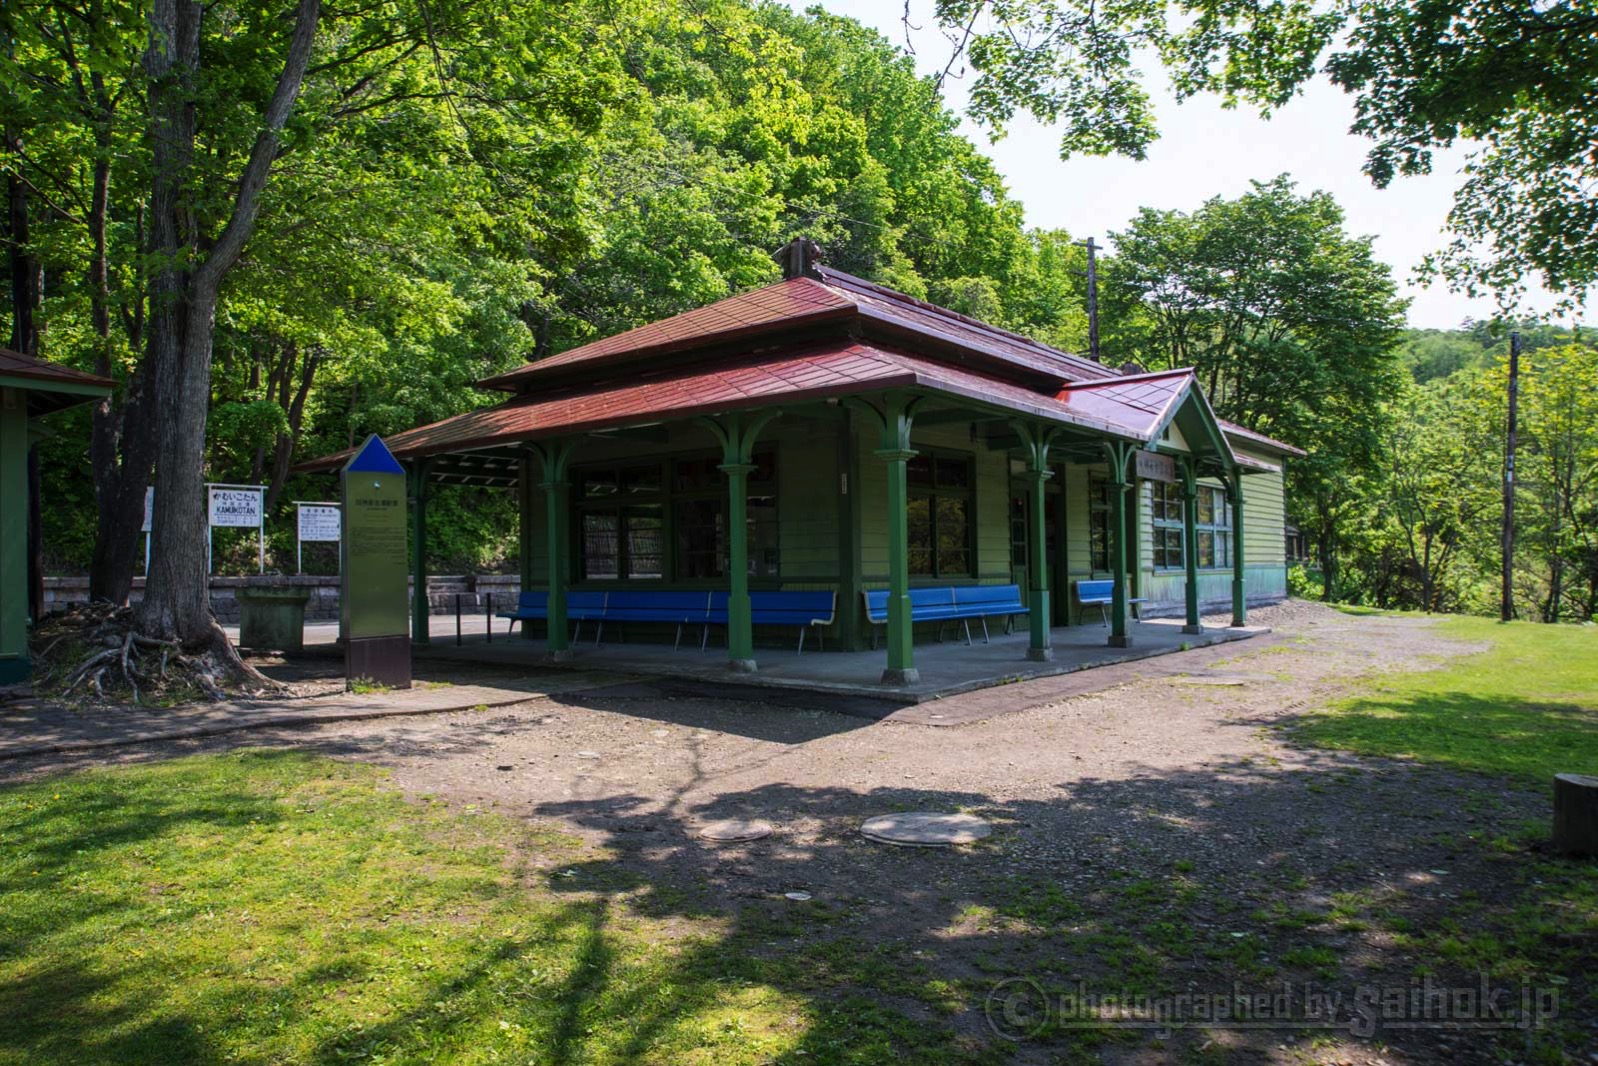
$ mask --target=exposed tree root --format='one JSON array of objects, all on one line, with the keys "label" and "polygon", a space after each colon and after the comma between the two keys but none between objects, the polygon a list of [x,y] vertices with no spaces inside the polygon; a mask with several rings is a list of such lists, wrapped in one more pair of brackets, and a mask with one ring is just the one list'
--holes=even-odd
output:
[{"label": "exposed tree root", "polygon": [[33,632],[37,693],[62,699],[116,702],[131,696],[133,703],[170,705],[202,697],[215,701],[289,693],[289,688],[267,677],[244,661],[214,619],[205,638],[186,646],[177,641],[151,637],[137,631],[133,609],[99,604],[75,607],[45,619]]}]

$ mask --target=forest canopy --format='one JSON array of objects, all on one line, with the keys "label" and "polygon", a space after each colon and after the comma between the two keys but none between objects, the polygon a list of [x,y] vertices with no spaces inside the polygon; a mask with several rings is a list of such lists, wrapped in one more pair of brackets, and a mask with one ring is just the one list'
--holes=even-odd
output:
[{"label": "forest canopy", "polygon": [[[772,251],[798,235],[819,241],[829,264],[1070,350],[1087,347],[1084,234],[1032,229],[991,162],[962,134],[934,79],[917,75],[911,56],[850,18],[735,0],[647,5],[570,0],[455,3],[323,10],[294,107],[275,135],[250,234],[217,291],[203,461],[206,480],[267,485],[271,567],[293,568],[292,501],[326,496],[326,481],[291,474],[294,462],[493,401],[472,382],[526,361],[776,280]],[[1107,363],[1196,367],[1221,416],[1305,447],[1309,458],[1289,465],[1289,518],[1309,537],[1318,563],[1299,577],[1301,590],[1390,606],[1485,609],[1502,449],[1503,327],[1473,323],[1454,331],[1406,331],[1395,281],[1328,195],[1285,176],[1263,175],[1248,192],[1182,213],[1151,205],[1117,231],[1101,264],[1103,353]],[[130,448],[146,418],[141,360],[161,301],[158,280],[221,242],[291,47],[279,9],[244,0],[207,7],[210,74],[195,96],[189,243],[151,252],[158,165],[149,130],[149,7],[137,0],[23,0],[0,13],[10,52],[3,83],[8,248],[30,282],[8,306],[16,346],[117,379],[116,401],[62,416],[42,450],[50,569],[93,572],[116,515],[137,506],[155,456]],[[1568,332],[1527,325],[1528,542],[1519,589],[1525,612],[1546,618],[1591,617],[1598,597],[1598,481],[1594,472],[1593,349]],[[515,501],[503,491],[444,487],[430,507],[433,570],[513,569]],[[218,571],[251,569],[254,545],[217,534]]]}]

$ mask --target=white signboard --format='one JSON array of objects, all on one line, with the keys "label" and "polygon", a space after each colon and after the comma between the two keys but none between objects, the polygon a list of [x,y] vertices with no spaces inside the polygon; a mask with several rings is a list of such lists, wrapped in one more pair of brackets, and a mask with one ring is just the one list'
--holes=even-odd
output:
[{"label": "white signboard", "polygon": [[338,542],[341,538],[341,511],[337,505],[305,504],[298,504],[299,539],[304,542]]},{"label": "white signboard", "polygon": [[260,527],[262,523],[262,512],[263,494],[261,488],[239,488],[212,486],[209,490],[209,503],[210,525],[214,527]]}]

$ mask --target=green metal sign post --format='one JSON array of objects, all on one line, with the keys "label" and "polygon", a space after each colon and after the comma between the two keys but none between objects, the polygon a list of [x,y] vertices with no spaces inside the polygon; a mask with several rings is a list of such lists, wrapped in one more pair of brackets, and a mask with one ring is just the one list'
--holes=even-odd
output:
[{"label": "green metal sign post", "polygon": [[409,630],[406,501],[407,473],[377,436],[371,435],[342,471],[341,618],[346,654],[346,676],[351,685],[357,680],[395,688],[411,687],[411,638]]}]

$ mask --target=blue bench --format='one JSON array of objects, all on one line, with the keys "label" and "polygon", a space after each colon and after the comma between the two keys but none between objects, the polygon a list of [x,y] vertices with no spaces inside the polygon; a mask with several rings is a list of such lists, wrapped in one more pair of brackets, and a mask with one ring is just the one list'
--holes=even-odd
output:
[{"label": "blue bench", "polygon": [[[547,620],[547,591],[524,591],[519,594],[516,611],[498,613],[498,617],[508,619],[507,634],[513,631],[517,621]],[[606,593],[598,592],[567,592],[567,620],[577,622],[579,634],[582,621],[598,619],[603,612]]]},{"label": "blue bench", "polygon": [[[978,585],[945,587],[916,587],[909,590],[912,622],[938,622],[941,640],[942,623],[952,621],[960,623],[964,629],[968,645],[972,643],[968,620],[977,619],[981,622],[985,643],[989,641],[987,617],[1003,617],[1007,618],[1007,632],[1015,615],[1024,614],[1028,609],[1021,601],[1019,585]],[[863,591],[867,620],[875,626],[887,623],[889,589]],[[874,627],[872,647],[876,648],[876,631]]]},{"label": "blue bench", "polygon": [[[702,626],[701,651],[706,647],[710,625],[727,625],[729,592],[723,590],[687,591],[625,589],[605,592],[568,592],[567,597],[567,617],[578,624],[574,639],[580,637],[582,621],[597,623],[595,645],[602,643],[605,622],[649,622],[676,625],[675,648],[679,648],[684,625]],[[808,627],[830,625],[834,619],[836,595],[832,590],[811,591],[762,591],[750,593],[753,625],[794,625],[799,627],[798,651],[801,655]],[[521,592],[517,610],[499,615],[510,620],[511,629],[517,620],[547,619],[547,591]]]},{"label": "blue bench", "polygon": [[[1113,602],[1114,581],[1110,579],[1078,580],[1075,584],[1078,602],[1083,606],[1099,606],[1101,610],[1101,625],[1107,626],[1107,609]],[[1139,597],[1126,600],[1129,605],[1146,602],[1146,598]]]}]

